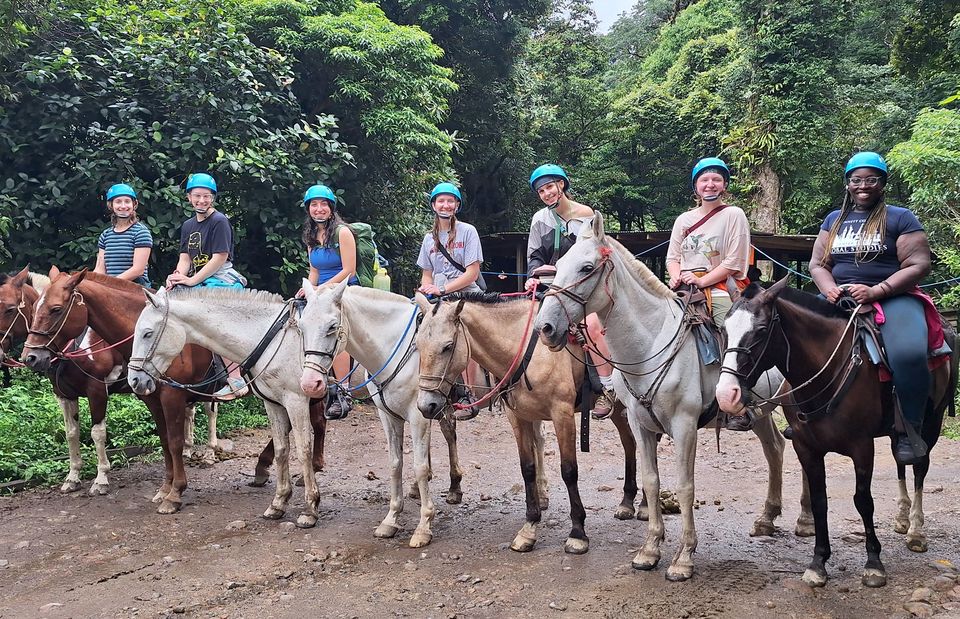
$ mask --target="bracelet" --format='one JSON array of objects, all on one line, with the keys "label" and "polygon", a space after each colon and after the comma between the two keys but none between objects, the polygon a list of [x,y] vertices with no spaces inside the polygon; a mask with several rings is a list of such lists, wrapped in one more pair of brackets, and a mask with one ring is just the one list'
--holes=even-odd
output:
[{"label": "bracelet", "polygon": [[886,287],[886,293],[884,294],[892,294],[893,290],[892,286],[885,280],[881,282],[877,285],[883,290],[884,287]]}]

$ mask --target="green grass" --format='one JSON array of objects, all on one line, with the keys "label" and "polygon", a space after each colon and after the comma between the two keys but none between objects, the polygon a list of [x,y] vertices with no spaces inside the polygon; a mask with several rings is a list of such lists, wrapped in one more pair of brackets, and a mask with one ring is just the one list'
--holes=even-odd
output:
[{"label": "green grass", "polygon": [[[0,483],[23,479],[42,484],[59,484],[69,470],[68,454],[62,413],[47,379],[27,370],[14,370],[12,386],[0,390]],[[143,445],[151,450],[145,457],[157,457],[160,444],[151,415],[141,401],[131,395],[118,395],[110,397],[107,413],[107,449]],[[236,402],[221,404],[218,420],[218,434],[222,435],[239,428],[262,427],[268,425],[261,400],[248,398]],[[83,478],[90,479],[96,474],[96,454],[90,435],[90,416],[86,400],[80,399],[81,451],[84,459]],[[199,413],[196,417],[195,444],[204,444],[207,434],[207,417]],[[127,459],[120,453],[110,458],[114,466],[123,466]]]}]

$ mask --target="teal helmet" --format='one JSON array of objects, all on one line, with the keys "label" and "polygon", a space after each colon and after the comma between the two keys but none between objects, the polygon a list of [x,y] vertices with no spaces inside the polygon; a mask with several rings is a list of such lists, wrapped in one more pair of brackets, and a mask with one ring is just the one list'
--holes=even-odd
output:
[{"label": "teal helmet", "polygon": [[130,185],[121,183],[119,184],[115,184],[108,189],[106,193],[106,200],[109,202],[120,196],[128,196],[136,200],[138,199],[137,193]]},{"label": "teal helmet", "polygon": [[439,195],[446,194],[451,195],[457,199],[458,201],[462,203],[462,197],[458,188],[455,184],[448,182],[441,182],[434,187],[430,195],[430,200],[431,206]]},{"label": "teal helmet", "polygon": [[691,177],[691,181],[695,183],[698,176],[704,172],[710,170],[714,170],[721,174],[724,178],[725,182],[729,182],[731,174],[728,166],[722,159],[715,157],[709,157],[699,160],[692,169]]},{"label": "teal helmet", "polygon": [[190,175],[186,187],[186,191],[189,193],[192,189],[199,188],[205,188],[216,194],[217,192],[217,186],[215,180],[211,175],[204,173],[196,173]]},{"label": "teal helmet", "polygon": [[855,154],[850,158],[845,167],[844,178],[848,178],[853,171],[859,168],[871,168],[879,171],[885,180],[888,174],[888,167],[883,157],[876,152],[868,151],[863,151]]},{"label": "teal helmet", "polygon": [[536,192],[540,187],[549,182],[559,180],[563,180],[563,191],[567,191],[570,185],[569,177],[560,166],[555,164],[545,164],[536,168],[531,174],[529,182],[532,190]]},{"label": "teal helmet", "polygon": [[317,184],[308,188],[303,197],[303,203],[304,207],[308,206],[310,201],[314,199],[325,199],[331,203],[332,208],[336,209],[337,199],[332,189],[325,185]]}]

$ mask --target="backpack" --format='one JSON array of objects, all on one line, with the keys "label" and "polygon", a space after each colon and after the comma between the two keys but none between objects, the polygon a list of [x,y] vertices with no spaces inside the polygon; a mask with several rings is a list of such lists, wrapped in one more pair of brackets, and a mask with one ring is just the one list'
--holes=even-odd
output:
[{"label": "backpack", "polygon": [[[370,224],[359,222],[344,224],[352,231],[356,245],[356,274],[361,285],[367,287],[373,287],[373,280],[378,268],[377,249],[374,239],[375,234]],[[339,252],[339,242],[335,246]],[[336,234],[340,233],[337,227]]]}]

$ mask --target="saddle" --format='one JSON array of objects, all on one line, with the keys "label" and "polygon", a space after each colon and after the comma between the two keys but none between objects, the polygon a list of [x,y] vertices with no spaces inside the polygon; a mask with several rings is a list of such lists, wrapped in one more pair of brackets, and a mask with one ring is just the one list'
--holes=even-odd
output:
[{"label": "saddle", "polygon": [[702,290],[689,286],[677,290],[678,302],[685,313],[686,318],[696,342],[701,361],[705,366],[720,363],[724,343],[721,331],[714,322],[706,295]]}]

